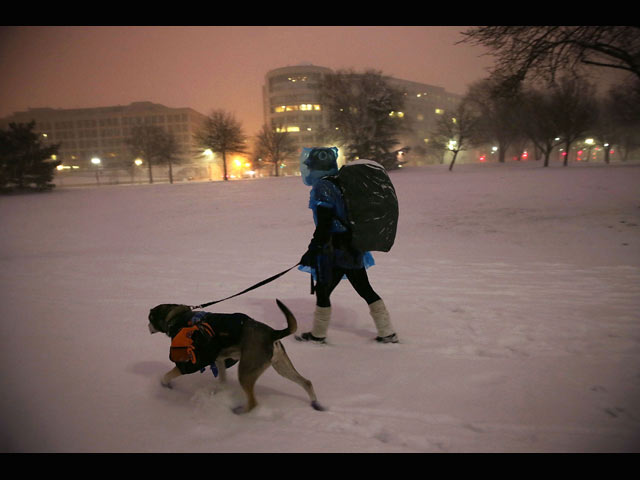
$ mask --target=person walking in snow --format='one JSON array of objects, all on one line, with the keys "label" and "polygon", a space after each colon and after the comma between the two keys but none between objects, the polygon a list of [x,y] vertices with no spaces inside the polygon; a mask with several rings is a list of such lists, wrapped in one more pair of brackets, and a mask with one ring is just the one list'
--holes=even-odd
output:
[{"label": "person walking in snow", "polygon": [[311,331],[296,336],[296,340],[325,343],[331,316],[330,294],[345,276],[359,296],[366,301],[378,334],[375,340],[382,343],[398,343],[398,338],[391,323],[389,312],[380,296],[373,290],[368,278],[366,269],[374,265],[374,259],[370,252],[357,251],[350,244],[350,233],[346,226],[347,219],[344,199],[340,187],[330,179],[338,173],[337,159],[339,150],[335,147],[303,149],[301,157],[301,170],[303,181],[306,185],[311,187],[309,207],[312,211],[316,228],[307,250],[301,259],[299,269],[310,273],[315,283],[312,288],[316,296],[316,304]]}]

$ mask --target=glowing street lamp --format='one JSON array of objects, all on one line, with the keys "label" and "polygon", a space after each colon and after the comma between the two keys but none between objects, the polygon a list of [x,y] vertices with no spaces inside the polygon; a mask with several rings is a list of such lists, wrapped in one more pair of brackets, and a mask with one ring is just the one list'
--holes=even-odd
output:
[{"label": "glowing street lamp", "polygon": [[96,167],[95,171],[96,181],[99,186],[100,183],[100,171],[101,159],[98,157],[94,157],[89,161]]}]

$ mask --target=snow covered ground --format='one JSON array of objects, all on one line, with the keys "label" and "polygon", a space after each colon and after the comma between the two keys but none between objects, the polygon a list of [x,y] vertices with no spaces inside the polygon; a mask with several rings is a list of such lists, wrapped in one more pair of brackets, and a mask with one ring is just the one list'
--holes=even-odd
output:
[{"label": "snow covered ground", "polygon": [[[640,450],[640,165],[576,165],[545,168],[534,162],[521,164],[440,166],[413,168],[390,173],[399,195],[401,216],[396,244],[390,253],[375,253],[377,265],[370,270],[371,283],[386,301],[402,343],[380,346],[371,340],[376,334],[366,306],[345,281],[333,294],[334,316],[327,346],[302,344],[289,337],[282,341],[298,370],[312,380],[325,412],[312,410],[302,389],[268,370],[257,383],[258,408],[241,417],[230,411],[244,400],[233,367],[227,389],[220,389],[210,372],[177,378],[173,391],[161,387],[159,377],[170,368],[167,336],[147,332],[147,311],[156,304],[174,302],[195,305],[231,295],[298,262],[313,229],[307,189],[298,177],[226,182],[63,188],[48,194],[0,197],[0,305],[1,351],[0,452],[623,452]],[[279,297],[297,316],[301,331],[309,330],[314,302],[307,275],[294,270],[273,283],[210,308],[214,311],[243,312],[278,329],[286,324],[274,301]]]}]

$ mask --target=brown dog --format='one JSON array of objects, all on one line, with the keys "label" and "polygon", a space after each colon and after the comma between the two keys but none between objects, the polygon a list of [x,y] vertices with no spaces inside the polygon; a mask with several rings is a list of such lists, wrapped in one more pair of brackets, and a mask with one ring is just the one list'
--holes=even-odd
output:
[{"label": "brown dog", "polygon": [[[293,314],[282,302],[276,300],[278,306],[285,316],[288,326],[282,330],[276,330],[243,314],[225,314],[198,312],[205,315],[197,322],[206,322],[214,332],[213,341],[198,346],[195,350],[196,357],[203,359],[200,365],[192,365],[176,361],[176,366],[162,377],[162,385],[171,389],[171,381],[176,377],[196,371],[214,361],[219,373],[222,384],[226,381],[226,372],[225,359],[239,360],[238,371],[238,379],[246,395],[247,401],[246,405],[233,409],[234,413],[247,413],[257,405],[254,392],[255,383],[262,373],[271,365],[282,376],[296,383],[304,388],[310,398],[312,407],[317,410],[324,410],[318,402],[311,382],[296,371],[280,340],[296,331],[297,323]],[[193,313],[189,306],[174,304],[160,304],[149,311],[149,328],[151,333],[162,332],[174,339],[180,330],[192,324]]]}]

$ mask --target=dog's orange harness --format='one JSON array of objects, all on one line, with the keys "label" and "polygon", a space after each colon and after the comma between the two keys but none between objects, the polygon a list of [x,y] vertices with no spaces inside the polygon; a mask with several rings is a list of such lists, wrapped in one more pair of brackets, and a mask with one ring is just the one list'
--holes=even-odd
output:
[{"label": "dog's orange harness", "polygon": [[192,337],[195,332],[199,332],[210,338],[214,336],[215,334],[211,326],[205,322],[201,322],[193,326],[182,328],[172,340],[170,351],[170,360],[176,362],[189,362],[196,364],[197,362],[195,350],[196,350]]}]

